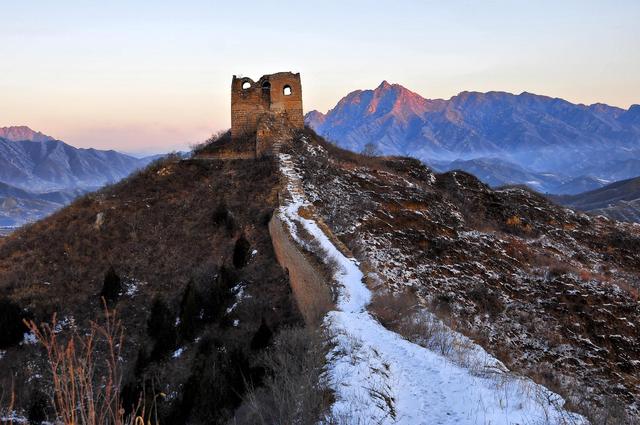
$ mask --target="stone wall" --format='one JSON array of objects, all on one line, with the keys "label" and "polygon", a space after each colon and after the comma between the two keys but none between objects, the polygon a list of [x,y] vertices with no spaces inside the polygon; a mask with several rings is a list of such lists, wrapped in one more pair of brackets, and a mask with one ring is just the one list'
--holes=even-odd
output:
[{"label": "stone wall", "polygon": [[308,324],[316,325],[320,323],[325,315],[333,306],[332,296],[328,280],[324,277],[325,273],[309,259],[299,246],[291,237],[286,225],[275,213],[269,224],[269,230],[276,255],[279,264],[287,270],[293,293],[300,310]]},{"label": "stone wall", "polygon": [[304,128],[304,121],[302,103],[302,94],[300,73],[282,72],[263,76],[256,82],[247,77],[239,77],[233,76],[231,88],[231,111],[232,137],[236,138],[244,134],[256,132],[260,120],[266,115],[275,114],[295,128]]}]

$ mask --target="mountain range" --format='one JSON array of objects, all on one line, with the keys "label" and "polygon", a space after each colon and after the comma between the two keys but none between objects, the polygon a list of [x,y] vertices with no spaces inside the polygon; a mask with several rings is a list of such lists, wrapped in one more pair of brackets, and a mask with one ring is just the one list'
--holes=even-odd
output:
[{"label": "mountain range", "polygon": [[130,174],[134,170],[142,167],[149,163],[149,158],[137,158],[111,150],[105,151],[93,149],[80,149],[24,127],[0,128],[0,181],[30,191],[44,191],[77,188],[99,187],[117,181]]},{"label": "mountain range", "polygon": [[118,181],[151,162],[155,157],[137,158],[111,150],[79,149],[24,126],[0,128],[0,226],[14,226],[35,220],[49,214],[81,194]]},{"label": "mountain range", "polygon": [[624,109],[599,103],[591,105],[574,104],[565,100],[524,92],[518,95],[502,92],[463,92],[448,99],[427,99],[399,85],[383,81],[376,89],[352,91],[326,113],[311,111],[305,117],[306,123],[319,134],[345,148],[359,152],[369,144],[382,154],[412,156],[442,171],[459,168],[474,173],[482,180],[496,186],[507,184],[526,184],[538,191],[561,194],[573,194],[603,186],[614,181],[640,175],[640,104]]}]

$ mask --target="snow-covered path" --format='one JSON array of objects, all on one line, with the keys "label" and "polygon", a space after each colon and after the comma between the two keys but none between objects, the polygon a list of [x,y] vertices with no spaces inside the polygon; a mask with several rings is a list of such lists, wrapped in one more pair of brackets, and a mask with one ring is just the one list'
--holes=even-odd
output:
[{"label": "snow-covered path", "polygon": [[[297,234],[297,225],[301,225],[340,266],[334,277],[339,289],[336,311],[328,312],[324,324],[334,337],[335,346],[328,355],[328,379],[336,397],[332,410],[333,419],[342,424],[574,424],[586,423],[580,416],[570,414],[558,407],[564,404],[559,396],[528,380],[518,379],[499,379],[476,376],[437,353],[407,340],[385,328],[367,312],[366,308],[371,298],[371,293],[363,281],[363,274],[357,261],[341,253],[314,220],[302,217],[298,212],[301,207],[310,205],[305,199],[302,184],[292,159],[288,155],[280,154],[281,172],[288,178],[289,202],[279,210],[280,216],[288,225],[292,235],[300,244],[306,244]],[[475,351],[485,359],[491,356],[477,346]],[[490,358],[494,364],[500,364],[496,359]]]}]

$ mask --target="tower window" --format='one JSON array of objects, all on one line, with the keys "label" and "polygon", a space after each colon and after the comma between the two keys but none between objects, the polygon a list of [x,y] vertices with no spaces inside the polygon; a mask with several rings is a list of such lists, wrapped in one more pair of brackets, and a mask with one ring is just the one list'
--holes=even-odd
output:
[{"label": "tower window", "polygon": [[283,89],[283,94],[286,96],[290,96],[292,94],[292,90],[291,86],[287,85],[285,85]]},{"label": "tower window", "polygon": [[242,89],[245,90],[250,88],[251,87],[251,83],[248,81],[244,81],[242,84]]}]

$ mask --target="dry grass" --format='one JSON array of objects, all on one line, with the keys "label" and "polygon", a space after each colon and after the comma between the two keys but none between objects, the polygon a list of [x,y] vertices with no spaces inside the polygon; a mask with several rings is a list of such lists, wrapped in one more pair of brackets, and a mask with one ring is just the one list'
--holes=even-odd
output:
[{"label": "dry grass", "polygon": [[379,292],[374,295],[369,309],[382,325],[404,337],[408,340],[438,353],[457,363],[465,363],[470,342],[463,338],[455,338],[445,324],[433,316],[425,313],[418,305],[416,297],[408,292],[395,293],[385,292]]},{"label": "dry grass", "polygon": [[114,310],[109,310],[105,304],[103,324],[92,322],[88,333],[81,334],[75,330],[66,338],[60,337],[58,329],[58,323],[55,315],[50,323],[39,325],[32,321],[26,323],[46,351],[51,375],[52,396],[55,413],[55,421],[67,425],[131,425],[144,423],[145,409],[139,405],[133,409],[136,413],[126,417],[121,395],[122,375],[121,353],[125,342],[123,327]]},{"label": "dry grass", "polygon": [[332,395],[323,379],[323,370],[328,347],[327,339],[318,331],[312,331],[307,328],[288,328],[281,331],[277,336],[272,347],[261,356],[260,364],[268,371],[263,386],[250,390],[244,398],[243,406],[239,409],[233,423],[238,424],[291,424],[310,425],[320,423],[332,403]]},{"label": "dry grass", "polygon": [[[47,219],[19,230],[0,244],[0,294],[12,300],[37,323],[48,321],[56,311],[61,322],[72,318],[81,336],[93,332],[90,322],[102,311],[99,295],[104,283],[106,271],[112,266],[123,283],[116,305],[131,344],[120,347],[124,374],[122,391],[128,411],[145,388],[160,388],[169,397],[157,400],[160,423],[225,423],[232,415],[244,393],[243,377],[256,385],[260,384],[260,372],[247,366],[263,349],[254,350],[249,346],[263,319],[274,330],[300,323],[302,319],[291,294],[288,278],[276,260],[266,224],[277,204],[276,196],[279,180],[276,163],[267,159],[235,161],[183,161],[173,158],[158,163],[130,178],[81,199]],[[36,345],[18,345],[19,341],[9,347],[0,367],[0,387],[7,387],[14,375],[16,386],[16,411],[27,415],[31,405],[33,389],[46,388],[48,363]],[[165,299],[170,325],[182,312],[181,301],[191,281],[196,284],[198,305],[206,306],[203,317],[195,312],[196,330],[177,344],[174,338],[164,342],[162,355],[153,356],[157,343],[147,326],[154,300]],[[222,283],[231,289],[242,283],[245,297],[235,299],[233,292],[218,303],[219,287]],[[241,234],[251,247],[238,250],[240,260],[234,268],[234,251]],[[178,348],[184,349],[184,355],[176,359],[170,355]],[[222,270],[230,271],[228,279],[222,279]],[[101,213],[103,222],[96,227],[96,219]]]}]

